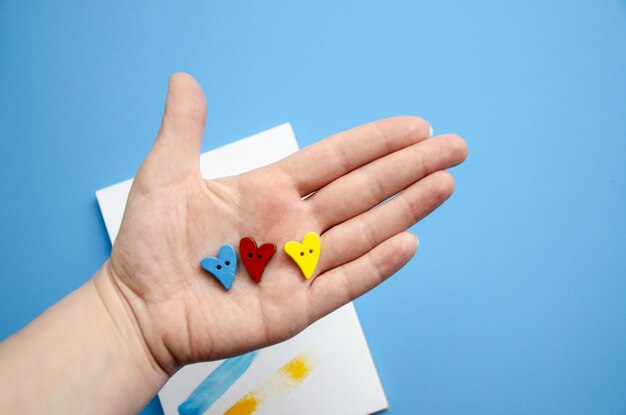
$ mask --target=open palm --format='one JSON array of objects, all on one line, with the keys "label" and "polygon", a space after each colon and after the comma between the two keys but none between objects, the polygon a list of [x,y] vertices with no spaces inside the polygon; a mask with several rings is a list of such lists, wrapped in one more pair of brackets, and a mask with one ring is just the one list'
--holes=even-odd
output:
[{"label": "open palm", "polygon": [[[449,197],[453,190],[453,179],[444,170],[462,162],[467,154],[463,139],[453,135],[444,135],[429,139],[429,124],[415,117],[399,117],[376,122],[330,137],[274,164],[240,175],[208,181],[202,178],[198,167],[200,146],[206,119],[206,104],[201,88],[189,75],[177,74],[171,78],[163,121],[154,145],[135,179],[109,265],[110,275],[129,306],[147,346],[159,365],[170,374],[185,363],[223,358],[284,340],[294,335],[316,320],[374,287],[403,266],[416,253],[417,241],[406,229],[424,217]],[[203,258],[215,255],[224,242],[238,247],[239,239],[251,235],[258,243],[273,242],[279,249],[267,266],[261,282],[257,285],[240,264],[231,290],[227,291],[199,265]],[[321,256],[313,278],[305,279],[295,264],[282,250],[284,243],[291,240],[299,241],[309,230],[321,235]]]}]

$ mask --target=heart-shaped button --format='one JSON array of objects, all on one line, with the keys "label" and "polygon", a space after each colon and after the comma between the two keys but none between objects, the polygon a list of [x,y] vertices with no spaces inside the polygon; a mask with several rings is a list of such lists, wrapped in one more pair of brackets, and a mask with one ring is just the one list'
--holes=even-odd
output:
[{"label": "heart-shaped button", "polygon": [[294,241],[290,241],[285,244],[284,247],[285,252],[293,259],[301,270],[305,278],[308,279],[312,276],[319,260],[320,254],[321,244],[319,236],[313,232],[308,232],[304,237],[301,243]]},{"label": "heart-shaped button", "polygon": [[228,244],[224,244],[220,249],[217,257],[210,257],[204,258],[201,262],[201,267],[210,273],[223,285],[226,290],[230,290],[234,280],[237,264],[236,252],[232,246]]},{"label": "heart-shaped button", "polygon": [[277,250],[276,245],[272,243],[264,243],[259,248],[252,237],[246,237],[241,239],[240,244],[240,254],[242,262],[251,277],[258,283],[260,283],[264,270],[268,262]]}]

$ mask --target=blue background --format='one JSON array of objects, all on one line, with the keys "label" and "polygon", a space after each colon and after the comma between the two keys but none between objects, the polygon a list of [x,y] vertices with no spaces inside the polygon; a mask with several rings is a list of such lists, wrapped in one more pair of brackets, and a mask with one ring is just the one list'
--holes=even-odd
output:
[{"label": "blue background", "polygon": [[[391,280],[357,301],[357,307],[390,402],[389,414],[626,414],[626,0],[422,1],[182,1],[109,2],[0,0],[0,339],[9,336],[92,275],[109,255],[110,247],[95,199],[95,190],[133,176],[158,129],[169,74],[184,70],[196,76],[206,91],[210,113],[203,151],[290,120],[302,146],[334,133],[374,119],[401,114],[418,114],[431,121],[436,133],[456,132],[466,137],[471,151],[467,163],[454,171],[458,190],[446,205],[414,228],[422,240],[419,255]],[[161,408],[155,399],[143,413],[158,414]]]}]

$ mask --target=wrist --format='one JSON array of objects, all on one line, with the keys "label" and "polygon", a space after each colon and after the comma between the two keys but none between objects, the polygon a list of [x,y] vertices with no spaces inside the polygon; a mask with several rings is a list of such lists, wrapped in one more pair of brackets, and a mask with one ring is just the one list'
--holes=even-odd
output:
[{"label": "wrist", "polygon": [[167,380],[167,376],[154,361],[148,352],[131,314],[120,295],[116,292],[113,280],[107,274],[106,263],[92,279],[50,308],[23,329],[0,344],[0,413],[36,414],[40,413],[57,414],[79,413],[100,414],[130,414],[139,412]]},{"label": "wrist", "polygon": [[130,370],[134,374],[133,378],[145,387],[143,391],[149,399],[156,394],[169,377],[154,357],[146,342],[133,310],[121,291],[115,278],[108,260],[94,276],[91,281],[106,317],[109,322],[112,343],[119,357],[119,362],[125,371]]}]

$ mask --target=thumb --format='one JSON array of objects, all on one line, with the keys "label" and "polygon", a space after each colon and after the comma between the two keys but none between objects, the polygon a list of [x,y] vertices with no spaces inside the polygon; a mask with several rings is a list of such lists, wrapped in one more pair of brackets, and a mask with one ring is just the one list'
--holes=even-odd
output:
[{"label": "thumb", "polygon": [[200,149],[207,116],[206,101],[201,87],[193,77],[184,73],[176,73],[170,77],[165,107],[161,125],[152,149],[145,164],[152,165],[159,171],[169,175],[178,173],[183,175],[191,170],[198,170]]}]

